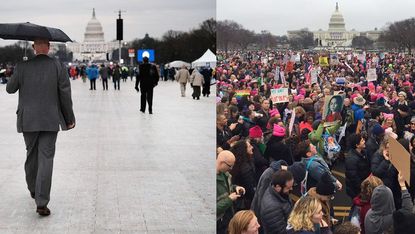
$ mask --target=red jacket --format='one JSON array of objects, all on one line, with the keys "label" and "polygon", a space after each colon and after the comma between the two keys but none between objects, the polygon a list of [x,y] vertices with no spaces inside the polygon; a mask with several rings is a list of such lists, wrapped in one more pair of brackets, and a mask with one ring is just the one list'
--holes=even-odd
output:
[{"label": "red jacket", "polygon": [[361,227],[361,233],[363,234],[365,233],[365,229],[364,224],[365,216],[368,211],[371,207],[370,202],[370,200],[366,201],[362,201],[360,195],[357,195],[353,200],[353,204],[359,207],[360,207],[360,215],[359,220]]}]

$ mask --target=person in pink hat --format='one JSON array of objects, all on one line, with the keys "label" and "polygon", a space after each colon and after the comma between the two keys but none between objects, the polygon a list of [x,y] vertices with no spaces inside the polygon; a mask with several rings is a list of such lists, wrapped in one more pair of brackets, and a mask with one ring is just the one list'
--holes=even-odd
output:
[{"label": "person in pink hat", "polygon": [[258,183],[259,179],[264,171],[268,168],[269,164],[268,160],[264,158],[263,154],[265,150],[265,146],[263,142],[263,134],[262,130],[260,126],[257,125],[249,129],[249,136],[250,142],[253,148],[253,159],[255,167],[255,178],[256,184]]},{"label": "person in pink hat", "polygon": [[271,137],[267,143],[266,148],[264,155],[264,157],[268,159],[270,162],[273,161],[283,160],[287,162],[290,166],[293,162],[291,151],[284,141],[286,135],[286,131],[285,127],[283,127],[277,124],[274,124],[273,129],[272,135]]}]

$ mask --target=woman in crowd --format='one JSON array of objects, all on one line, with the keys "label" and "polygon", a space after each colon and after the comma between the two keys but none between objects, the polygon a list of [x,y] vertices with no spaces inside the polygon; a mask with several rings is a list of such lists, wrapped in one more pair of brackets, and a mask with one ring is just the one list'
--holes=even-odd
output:
[{"label": "woman in crowd", "polygon": [[230,221],[228,228],[228,234],[258,234],[258,230],[260,226],[256,217],[253,211],[249,210],[242,210],[238,212],[237,212],[234,216]]},{"label": "woman in crowd", "polygon": [[[319,200],[315,198],[310,196],[306,196],[299,199],[295,205],[288,219],[287,234],[316,234],[331,233],[328,228],[328,224],[324,221],[323,216],[322,206]],[[325,232],[320,230],[325,227]]]}]

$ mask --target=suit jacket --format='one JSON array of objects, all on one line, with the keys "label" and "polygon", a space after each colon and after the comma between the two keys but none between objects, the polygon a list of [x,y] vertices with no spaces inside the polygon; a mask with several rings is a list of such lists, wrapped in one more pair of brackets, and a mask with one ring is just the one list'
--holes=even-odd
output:
[{"label": "suit jacket", "polygon": [[136,81],[135,87],[138,87],[138,84],[140,84],[140,88],[143,89],[150,89],[154,88],[157,84],[159,79],[159,77],[157,69],[154,65],[148,63],[144,63],[139,65],[139,71]]},{"label": "suit jacket", "polygon": [[71,96],[71,87],[68,74],[63,64],[52,58],[46,55],[37,55],[36,57],[28,61],[17,64],[12,77],[7,84],[6,89],[8,93],[14,93],[19,90],[19,96],[17,112],[17,132],[24,132],[51,131],[59,131],[59,124],[62,130],[67,130],[67,125],[75,122],[75,117],[73,112]]}]

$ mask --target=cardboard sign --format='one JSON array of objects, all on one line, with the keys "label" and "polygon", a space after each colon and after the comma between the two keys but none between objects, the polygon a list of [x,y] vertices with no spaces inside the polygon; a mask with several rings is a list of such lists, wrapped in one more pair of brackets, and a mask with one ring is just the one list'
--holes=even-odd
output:
[{"label": "cardboard sign", "polygon": [[372,69],[368,69],[367,72],[367,79],[368,83],[370,81],[375,81],[377,80],[376,69],[374,68],[370,68]]},{"label": "cardboard sign", "polygon": [[328,59],[328,57],[319,57],[319,62],[320,66],[329,66]]},{"label": "cardboard sign", "polygon": [[349,54],[347,56],[347,61],[351,61],[352,60],[352,56],[353,55]]},{"label": "cardboard sign", "polygon": [[277,89],[271,89],[271,99],[273,103],[280,103],[289,102],[289,99],[288,88],[281,88]]},{"label": "cardboard sign", "polygon": [[389,136],[389,155],[391,163],[395,166],[396,169],[402,173],[402,175],[407,183],[410,184],[410,155],[408,151],[397,141],[393,138]]}]

